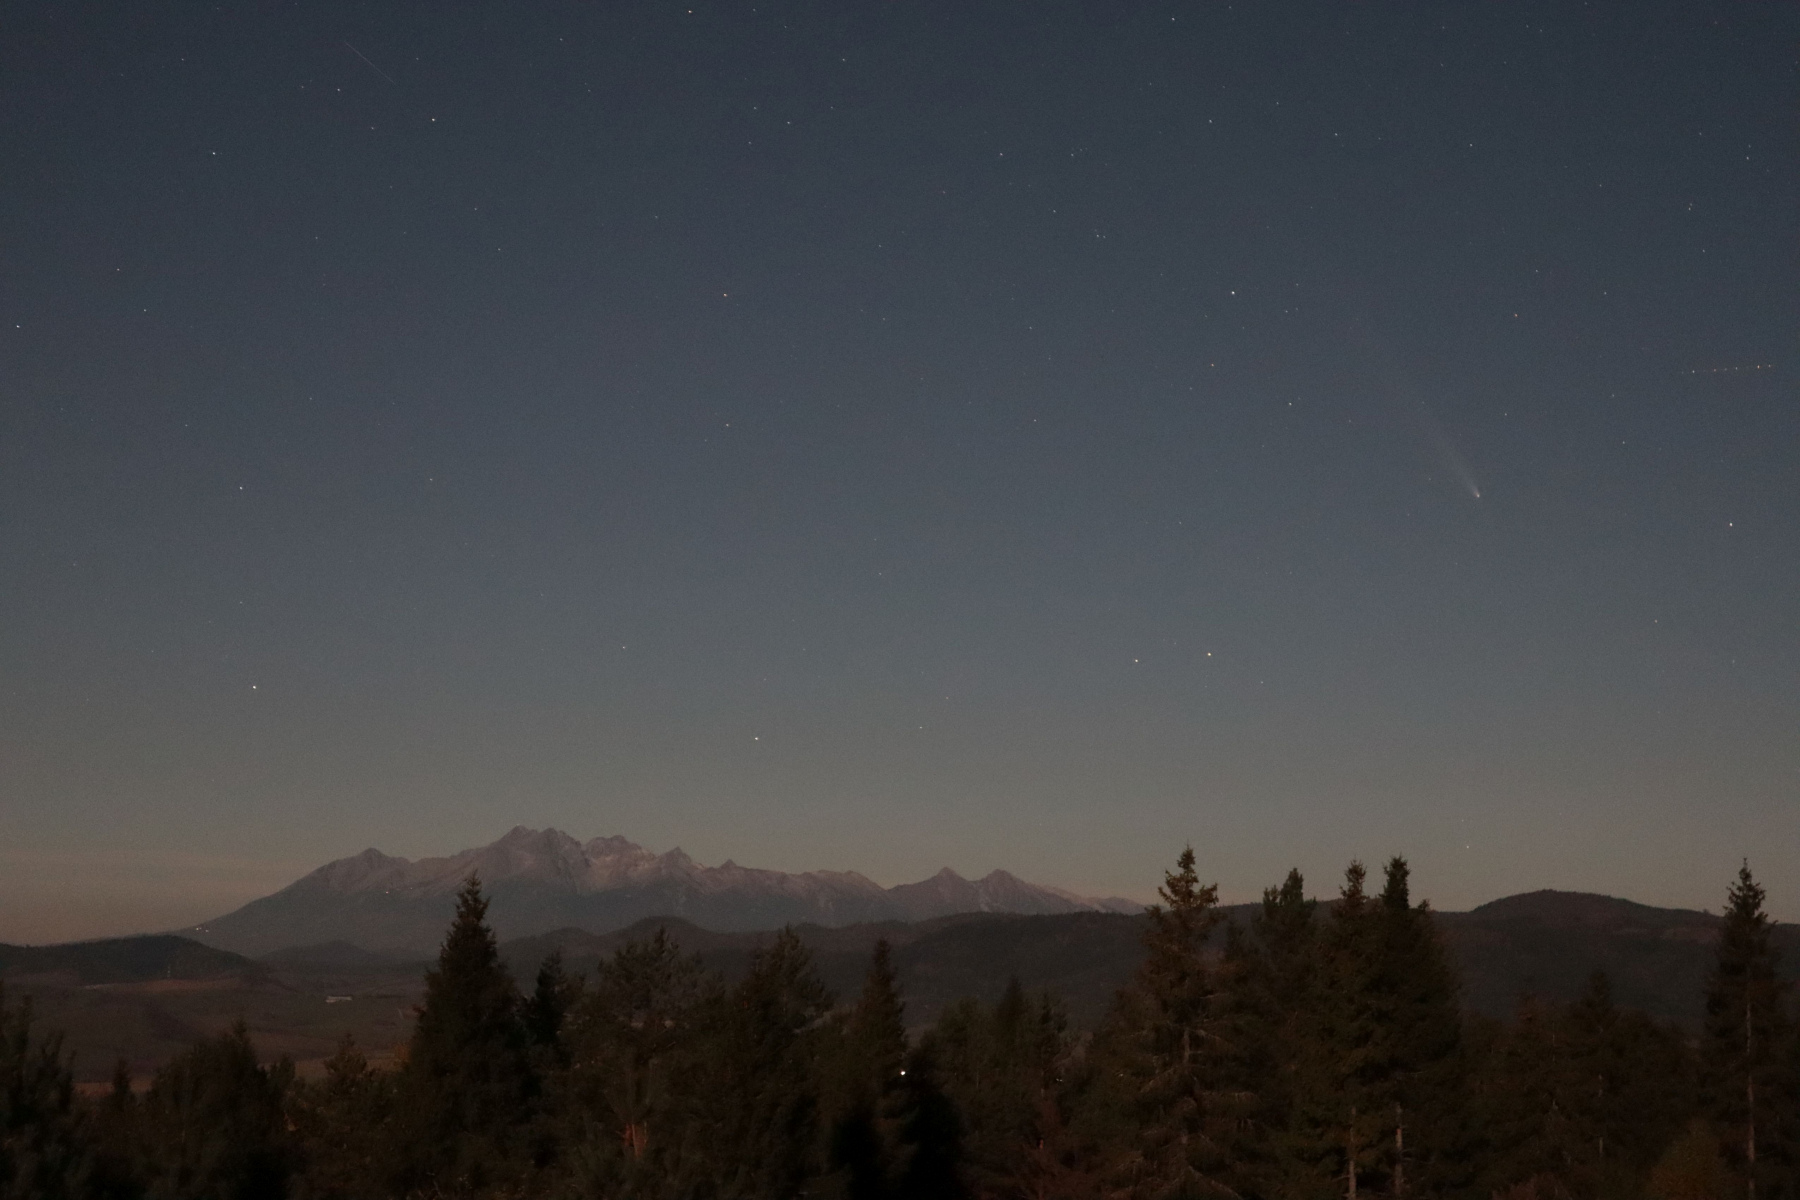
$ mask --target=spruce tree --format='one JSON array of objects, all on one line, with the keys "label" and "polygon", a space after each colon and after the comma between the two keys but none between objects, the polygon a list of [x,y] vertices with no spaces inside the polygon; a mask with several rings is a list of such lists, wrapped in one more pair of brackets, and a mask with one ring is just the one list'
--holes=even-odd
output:
[{"label": "spruce tree", "polygon": [[903,1000],[893,962],[891,945],[885,938],[875,943],[861,994],[850,1016],[847,1028],[849,1044],[861,1081],[876,1096],[892,1095],[899,1091],[906,1050]]},{"label": "spruce tree", "polygon": [[393,1134],[393,1096],[391,1076],[373,1070],[352,1037],[346,1032],[333,1056],[325,1062],[325,1078],[298,1087],[289,1118],[303,1144],[301,1176],[304,1194],[344,1200],[373,1200],[386,1194],[384,1172],[388,1158],[387,1145]]},{"label": "spruce tree", "polygon": [[1205,946],[1219,921],[1216,885],[1199,884],[1192,847],[1187,847],[1159,891],[1163,903],[1149,908],[1144,963],[1109,1020],[1107,1068],[1125,1085],[1125,1101],[1137,1134],[1116,1149],[1111,1171],[1123,1195],[1150,1197],[1233,1196],[1241,1170],[1243,1119],[1253,1098],[1232,1085],[1233,1031],[1228,1023],[1231,1007],[1220,972],[1208,960]]},{"label": "spruce tree", "polygon": [[485,920],[488,906],[477,879],[472,876],[457,894],[455,918],[445,938],[435,968],[426,974],[426,994],[397,1084],[402,1124],[398,1183],[407,1188],[474,1191],[522,1174],[518,1133],[529,1117],[536,1084],[531,1066],[518,989],[499,958],[496,939]]},{"label": "spruce tree", "polygon": [[242,1020],[225,1034],[199,1042],[157,1072],[142,1107],[143,1170],[150,1200],[277,1200],[287,1194],[294,1154],[285,1107],[293,1076],[292,1064],[283,1062],[268,1070],[260,1066]]},{"label": "spruce tree", "polygon": [[89,1194],[96,1200],[139,1200],[144,1192],[139,1151],[141,1113],[128,1063],[121,1057],[115,1062],[111,1085],[106,1094],[88,1108],[86,1123],[89,1143],[94,1157],[94,1169]]},{"label": "spruce tree", "polygon": [[567,1036],[572,1059],[568,1087],[567,1171],[578,1194],[652,1196],[678,1195],[686,1184],[709,1168],[712,1132],[694,1122],[695,1090],[704,1076],[701,1068],[715,1048],[708,1038],[719,982],[704,972],[697,958],[683,953],[663,928],[647,941],[627,941],[596,973],[593,984],[570,1015]]},{"label": "spruce tree", "polygon": [[904,1082],[898,1134],[902,1149],[901,1166],[892,1192],[897,1200],[960,1200],[968,1194],[963,1177],[963,1120],[956,1106],[942,1086],[931,1044],[924,1044],[910,1052],[903,1075]]},{"label": "spruce tree", "polygon": [[1608,1197],[1638,1194],[1652,1165],[1693,1116],[1695,1067],[1687,1036],[1677,1028],[1659,1024],[1643,1013],[1616,1007],[1607,975],[1596,970],[1582,995],[1559,1014],[1563,1036],[1557,1050],[1566,1070],[1566,1092],[1563,1099],[1576,1143],[1569,1150],[1576,1186],[1587,1194]]},{"label": "spruce tree", "polygon": [[842,1025],[832,1072],[829,1162],[840,1177],[847,1200],[879,1200],[891,1196],[904,1167],[900,1131],[906,1088],[904,1074],[907,1045],[903,1019],[904,1008],[888,942],[877,941],[861,994]]},{"label": "spruce tree", "polygon": [[1058,1092],[1058,1072],[1069,1049],[1065,1015],[1049,995],[1031,1001],[1014,976],[992,1010],[973,999],[964,999],[946,1010],[920,1047],[961,1118],[966,1169],[977,1192],[1031,1194],[1060,1174],[1059,1163],[1068,1150]]},{"label": "spruce tree", "polygon": [[1586,1132],[1573,1126],[1570,1103],[1579,1087],[1581,1072],[1569,1063],[1558,1012],[1528,994],[1520,998],[1511,1022],[1479,1020],[1471,1038],[1471,1055],[1479,1065],[1473,1085],[1479,1096],[1476,1112],[1484,1136],[1480,1154],[1483,1161],[1479,1192],[1502,1195],[1524,1186],[1540,1191],[1567,1191]]},{"label": "spruce tree", "polygon": [[91,1155],[81,1136],[69,1061],[62,1055],[60,1034],[43,1037],[33,1032],[32,1006],[29,996],[14,1009],[7,1006],[4,989],[0,986],[0,1198],[7,1200],[56,1200],[86,1195],[92,1173]]},{"label": "spruce tree", "polygon": [[1398,855],[1387,863],[1379,907],[1373,1001],[1382,1021],[1378,1037],[1379,1055],[1369,1063],[1368,1080],[1388,1111],[1391,1137],[1383,1157],[1391,1194],[1404,1197],[1410,1187],[1435,1193],[1468,1183],[1466,1076],[1461,1044],[1462,1023],[1458,979],[1434,927],[1429,905],[1410,903],[1408,863]]},{"label": "spruce tree", "polygon": [[1279,886],[1267,888],[1247,935],[1228,939],[1225,958],[1239,963],[1238,1016],[1241,1067],[1257,1096],[1254,1112],[1253,1174],[1259,1193],[1295,1197],[1327,1195],[1333,1190],[1328,1171],[1320,1172],[1320,1162],[1331,1151],[1297,1118],[1312,1063],[1318,1056],[1317,1002],[1322,978],[1315,902],[1305,897],[1303,875],[1294,868]]},{"label": "spruce tree", "polygon": [[820,1023],[832,1007],[832,996],[817,976],[809,953],[792,929],[784,929],[771,945],[753,955],[746,977],[723,998],[713,1039],[715,1050],[702,1065],[704,1106],[700,1114],[710,1141],[714,1195],[744,1200],[800,1194],[815,1168],[820,1104],[815,1068]]},{"label": "spruce tree", "polygon": [[1672,1142],[1650,1173],[1645,1190],[1650,1200],[1726,1200],[1742,1181],[1733,1179],[1729,1166],[1720,1152],[1720,1133],[1702,1119],[1695,1119],[1683,1134]]},{"label": "spruce tree", "polygon": [[1366,869],[1353,860],[1330,916],[1320,931],[1315,1003],[1297,1079],[1291,1127],[1297,1158],[1314,1166],[1308,1173],[1315,1187],[1322,1176],[1335,1182],[1335,1191],[1350,1200],[1369,1190],[1370,1175],[1381,1159],[1389,1098],[1385,1089],[1384,1014],[1376,1002],[1379,930],[1377,909],[1365,892]]},{"label": "spruce tree", "polygon": [[543,961],[536,976],[533,994],[525,1001],[522,1018],[529,1041],[548,1066],[555,1067],[566,1065],[568,1056],[564,1038],[564,1026],[570,1011],[580,999],[582,984],[580,977],[571,977],[564,968],[562,950],[556,947]]},{"label": "spruce tree", "polygon": [[1765,893],[1744,863],[1729,891],[1714,966],[1708,982],[1702,1053],[1707,1112],[1728,1143],[1731,1164],[1743,1174],[1745,1200],[1771,1197],[1792,1183],[1793,1081],[1786,1077],[1788,1042],[1792,1032],[1787,1010],[1786,984],[1778,976],[1777,953],[1771,942],[1771,922],[1764,910]]}]

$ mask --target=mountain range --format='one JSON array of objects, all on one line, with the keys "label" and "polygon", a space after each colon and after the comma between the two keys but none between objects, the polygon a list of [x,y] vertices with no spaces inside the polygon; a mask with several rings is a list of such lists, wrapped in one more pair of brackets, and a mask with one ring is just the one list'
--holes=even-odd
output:
[{"label": "mountain range", "polygon": [[[263,1053],[315,1064],[330,1055],[346,1031],[373,1053],[383,1054],[407,1038],[429,954],[405,961],[336,941],[286,948],[252,959],[167,934],[54,946],[0,946],[0,981],[9,997],[32,996],[40,1021],[66,1033],[83,1080],[104,1081],[120,1057],[142,1075],[201,1037],[246,1017]],[[1436,912],[1435,921],[1462,977],[1464,1004],[1492,1018],[1510,1014],[1522,994],[1562,1003],[1577,997],[1594,969],[1606,970],[1619,1003],[1696,1030],[1703,1018],[1703,994],[1721,923],[1715,914],[1652,907],[1590,893],[1534,892],[1491,902],[1468,912]],[[927,1025],[962,996],[995,1002],[1011,979],[1059,995],[1075,1028],[1092,1029],[1142,959],[1143,916],[1081,911],[1046,915],[967,913],[913,922],[891,920],[837,927],[809,924],[796,927],[823,980],[839,998],[855,996],[878,938],[891,943],[909,1026]],[[675,917],[655,916],[606,934],[564,927],[503,942],[500,954],[527,987],[547,953],[560,949],[570,972],[587,975],[626,943],[663,930],[727,979],[739,978],[773,931],[713,931]],[[1800,975],[1800,926],[1777,923],[1771,931],[1785,979]],[[1255,905],[1227,907],[1222,915],[1241,926],[1254,918]]]},{"label": "mountain range", "polygon": [[999,869],[972,881],[946,868],[927,880],[885,888],[857,872],[819,871],[792,873],[744,867],[730,861],[708,868],[677,848],[659,855],[618,835],[580,842],[560,830],[517,827],[492,844],[445,857],[407,860],[373,849],[326,864],[281,890],[182,933],[210,946],[250,955],[331,942],[398,956],[424,956],[434,951],[453,913],[455,892],[474,874],[491,900],[489,921],[503,940],[569,928],[602,935],[654,916],[676,917],[721,932],[762,930],[800,923],[832,927],[887,921],[914,922],[963,913],[1051,914],[1140,911],[1142,905],[1117,898],[1093,899],[1030,883]]},{"label": "mountain range", "polygon": [[[250,958],[176,935],[154,935],[51,946],[0,946],[0,981],[9,997],[30,996],[44,1025],[66,1032],[83,1080],[102,1082],[120,1057],[141,1075],[194,1041],[245,1017],[265,1054],[315,1063],[330,1055],[346,1031],[376,1054],[405,1042],[435,944],[378,951],[317,934],[330,914],[360,914],[375,945],[397,946],[379,919],[400,913],[436,939],[442,924],[404,903],[409,885],[446,913],[466,860],[442,859],[413,864],[379,856],[389,872],[371,879],[343,861],[307,877],[308,888],[274,908],[274,916],[306,911],[309,897],[339,895],[302,921],[281,922],[253,912],[258,939],[308,938]],[[1506,897],[1465,912],[1435,912],[1434,921],[1459,969],[1466,1008],[1493,1018],[1508,1015],[1523,994],[1561,1003],[1574,999],[1597,968],[1608,973],[1618,1003],[1695,1030],[1702,1020],[1705,980],[1714,960],[1722,918],[1710,913],[1659,908],[1594,894],[1542,891]],[[1089,908],[1036,915],[972,911],[923,919],[795,926],[825,983],[841,998],[856,994],[877,939],[891,943],[910,1026],[927,1025],[960,997],[995,1002],[1011,979],[1059,995],[1075,1028],[1093,1028],[1142,958],[1145,917]],[[506,937],[499,950],[516,978],[528,985],[546,954],[559,949],[570,972],[588,974],[625,944],[663,930],[729,980],[743,975],[754,952],[775,937],[772,929],[710,928],[675,915],[657,914],[603,932],[567,925]],[[900,903],[980,903],[980,884],[943,877],[899,891]],[[1800,925],[1776,923],[1770,931],[1784,979],[1800,977]],[[1251,923],[1260,905],[1235,905],[1221,911],[1228,924]],[[1033,894],[989,888],[988,903],[1022,902]],[[373,893],[384,900],[358,908],[353,898]]]}]

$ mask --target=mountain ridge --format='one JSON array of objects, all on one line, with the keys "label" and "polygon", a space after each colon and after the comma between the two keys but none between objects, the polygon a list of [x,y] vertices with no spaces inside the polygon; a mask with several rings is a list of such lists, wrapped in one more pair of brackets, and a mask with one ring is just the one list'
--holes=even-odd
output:
[{"label": "mountain ridge", "polygon": [[[265,1053],[322,1062],[347,1030],[375,1051],[404,1042],[434,951],[382,956],[338,940],[295,945],[249,960],[177,936],[144,935],[46,946],[0,946],[0,978],[9,996],[32,995],[46,1028],[65,1030],[81,1056],[81,1079],[103,1081],[120,1056],[142,1073],[245,1013]],[[1714,913],[1656,907],[1589,893],[1543,891],[1501,898],[1468,911],[1434,911],[1433,920],[1459,971],[1464,1008],[1487,1017],[1507,1017],[1525,994],[1561,1004],[1581,995],[1593,970],[1606,970],[1618,1003],[1695,1032],[1704,1018],[1704,991],[1722,919]],[[794,927],[827,985],[842,999],[856,995],[876,939],[890,941],[911,1025],[926,1024],[963,996],[994,1003],[1014,976],[1030,991],[1048,989],[1060,997],[1075,1028],[1093,1029],[1140,961],[1145,917],[1085,911],[1047,915],[968,912],[911,923],[898,920],[830,927],[799,922]],[[664,913],[600,935],[569,926],[501,942],[500,955],[524,986],[550,950],[561,949],[569,971],[586,975],[628,941],[666,928],[686,953],[698,953],[707,969],[738,978],[774,930],[721,932]],[[1771,931],[1784,980],[1800,978],[1800,925],[1776,922]],[[1260,904],[1221,905],[1221,915],[1241,926],[1254,919]]]},{"label": "mountain ridge", "polygon": [[422,954],[433,951],[453,908],[455,893],[470,875],[479,877],[492,903],[490,918],[502,938],[518,938],[567,927],[603,934],[651,916],[675,916],[724,931],[767,929],[798,923],[840,926],[889,920],[917,921],[964,912],[1034,914],[1132,911],[1139,907],[1115,898],[1094,899],[1024,881],[1002,869],[970,881],[947,867],[927,879],[886,888],[855,871],[783,872],[743,866],[731,859],[708,868],[677,847],[659,855],[617,834],[580,841],[558,829],[536,830],[520,825],[494,842],[446,856],[408,860],[372,848],[325,864],[286,887],[196,927],[175,931],[209,945],[253,956],[291,947],[337,942],[378,953]]}]

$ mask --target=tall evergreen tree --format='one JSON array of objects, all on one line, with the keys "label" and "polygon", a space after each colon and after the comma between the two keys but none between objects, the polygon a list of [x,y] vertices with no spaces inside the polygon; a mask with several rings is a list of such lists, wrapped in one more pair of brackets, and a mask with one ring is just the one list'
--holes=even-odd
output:
[{"label": "tall evergreen tree", "polygon": [[774,942],[754,955],[747,976],[723,998],[713,1039],[716,1049],[703,1066],[704,1107],[700,1113],[712,1151],[711,1183],[717,1196],[744,1200],[800,1194],[817,1167],[819,1102],[815,1063],[821,1023],[831,1009],[833,999],[813,968],[810,954],[791,929],[784,929]]},{"label": "tall evergreen tree", "polygon": [[861,994],[850,1015],[846,1031],[849,1045],[863,1085],[876,1095],[892,1095],[899,1091],[907,1045],[904,1022],[904,1003],[893,962],[891,945],[885,938],[875,943]]},{"label": "tall evergreen tree", "polygon": [[1652,1200],[1726,1200],[1743,1182],[1734,1178],[1720,1150],[1720,1133],[1703,1119],[1696,1118],[1681,1136],[1673,1141],[1651,1171],[1644,1194]]},{"label": "tall evergreen tree", "polygon": [[70,1066],[62,1053],[60,1035],[41,1036],[34,1032],[30,997],[10,1009],[0,986],[0,1200],[54,1200],[85,1195],[92,1173],[91,1155],[80,1133]]},{"label": "tall evergreen tree", "polygon": [[294,1151],[288,1128],[285,1097],[293,1082],[292,1065],[284,1062],[269,1070],[260,1066],[242,1020],[227,1033],[198,1043],[157,1072],[142,1107],[143,1170],[151,1200],[277,1200],[287,1194]]},{"label": "tall evergreen tree", "polygon": [[407,1188],[476,1191],[524,1173],[518,1134],[528,1119],[536,1087],[518,989],[499,957],[496,940],[485,920],[488,906],[477,879],[472,876],[458,893],[455,918],[445,938],[435,968],[426,974],[426,992],[399,1079],[401,1158],[397,1182]]},{"label": "tall evergreen tree", "polygon": [[650,940],[628,942],[597,970],[594,982],[570,1017],[568,1037],[572,1060],[569,1088],[568,1170],[577,1195],[677,1196],[708,1168],[711,1132],[694,1123],[694,1088],[714,1047],[708,1040],[719,986],[694,956],[685,954],[662,928]]},{"label": "tall evergreen tree", "polygon": [[906,1088],[904,1075],[907,1044],[903,1018],[904,1009],[889,943],[884,938],[876,943],[860,997],[843,1022],[831,1072],[830,1100],[832,1111],[829,1156],[831,1167],[841,1176],[846,1200],[879,1200],[892,1195],[903,1168],[900,1131]]},{"label": "tall evergreen tree", "polygon": [[1567,1193],[1576,1158],[1582,1153],[1585,1130],[1578,1128],[1569,1104],[1581,1086],[1583,1073],[1570,1062],[1559,1012],[1529,995],[1521,997],[1511,1022],[1478,1020],[1470,1038],[1471,1054],[1479,1066],[1473,1085],[1479,1097],[1476,1111],[1484,1136],[1479,1156],[1483,1161],[1480,1191],[1500,1196],[1525,1186],[1539,1192]]},{"label": "tall evergreen tree", "polygon": [[88,1108],[86,1126],[89,1144],[94,1157],[94,1170],[89,1194],[96,1200],[139,1200],[145,1193],[139,1159],[141,1105],[133,1090],[133,1079],[126,1061],[121,1057],[115,1063],[111,1084],[106,1094]]},{"label": "tall evergreen tree", "polygon": [[1336,1143],[1322,1135],[1316,1113],[1308,1115],[1307,1104],[1333,1086],[1326,1076],[1319,1006],[1325,982],[1316,902],[1305,897],[1303,875],[1291,869],[1281,885],[1264,890],[1261,912],[1254,917],[1247,938],[1228,941],[1227,958],[1240,960],[1239,1017],[1243,1067],[1256,1091],[1252,1174],[1259,1194],[1296,1198],[1330,1196],[1335,1190]]},{"label": "tall evergreen tree", "polygon": [[901,1146],[900,1167],[893,1191],[896,1200],[959,1200],[969,1194],[962,1174],[963,1124],[960,1112],[942,1086],[932,1046],[926,1043],[910,1052],[904,1074],[898,1135]]},{"label": "tall evergreen tree", "polygon": [[1408,863],[1398,855],[1387,863],[1380,901],[1373,1001],[1381,1019],[1379,1058],[1371,1062],[1370,1080],[1390,1111],[1392,1137],[1384,1157],[1390,1192],[1398,1198],[1406,1195],[1409,1187],[1437,1192],[1468,1183],[1466,1079],[1458,979],[1434,927],[1429,905],[1410,903]]},{"label": "tall evergreen tree", "polygon": [[525,1001],[522,1018],[529,1041],[549,1066],[565,1066],[568,1058],[564,1037],[564,1026],[571,1009],[578,1003],[582,992],[581,978],[570,976],[565,969],[562,951],[556,947],[543,961],[536,976],[533,994]]},{"label": "tall evergreen tree", "polygon": [[1644,1178],[1662,1152],[1693,1117],[1695,1066],[1686,1036],[1679,1029],[1659,1024],[1643,1013],[1616,1007],[1607,975],[1596,970],[1583,994],[1560,1014],[1563,1036],[1558,1050],[1568,1076],[1566,1107],[1576,1144],[1569,1154],[1576,1171],[1575,1185],[1587,1194],[1608,1198],[1639,1194]]},{"label": "tall evergreen tree", "polygon": [[290,1108],[290,1122],[303,1143],[301,1194],[343,1200],[376,1200],[387,1195],[385,1175],[389,1162],[388,1143],[393,1134],[393,1093],[391,1076],[374,1070],[349,1034],[344,1035],[335,1054],[326,1061],[324,1079],[298,1086]]},{"label": "tall evergreen tree", "polygon": [[1456,976],[1434,928],[1428,906],[1411,904],[1407,863],[1398,856],[1388,862],[1381,894],[1369,897],[1364,866],[1352,861],[1339,897],[1314,944],[1310,1006],[1294,1036],[1293,1090],[1284,1144],[1290,1176],[1303,1194],[1318,1195],[1324,1178],[1335,1177],[1335,1190],[1353,1200],[1360,1190],[1383,1189],[1398,1197],[1420,1190],[1439,1192],[1467,1185],[1465,1082]]},{"label": "tall evergreen tree", "polygon": [[1069,1051],[1066,1016],[1048,994],[1032,1002],[1014,977],[992,1010],[969,998],[949,1007],[920,1046],[962,1118],[965,1162],[976,1192],[982,1195],[1030,1195],[1068,1174],[1066,1124],[1060,1108],[1058,1074]]},{"label": "tall evergreen tree", "polygon": [[1150,908],[1143,963],[1131,987],[1124,992],[1105,1032],[1110,1070],[1131,1089],[1126,1102],[1138,1132],[1118,1150],[1111,1170],[1125,1196],[1178,1198],[1236,1195],[1245,1119],[1252,1098],[1232,1086],[1233,1031],[1228,1024],[1231,1007],[1219,970],[1208,959],[1205,945],[1219,922],[1216,884],[1200,885],[1191,846],[1182,852],[1158,893],[1163,903]]},{"label": "tall evergreen tree", "polygon": [[1369,1188],[1370,1175],[1381,1159],[1389,1098],[1383,1087],[1386,1064],[1381,1013],[1375,1001],[1379,935],[1378,912],[1366,892],[1366,869],[1354,860],[1346,870],[1344,886],[1319,934],[1315,1003],[1303,1045],[1306,1052],[1296,1071],[1296,1086],[1290,1128],[1297,1158],[1307,1165],[1315,1188],[1321,1176],[1335,1180],[1336,1190],[1350,1200]]},{"label": "tall evergreen tree", "polygon": [[1771,922],[1764,910],[1765,892],[1752,875],[1746,861],[1729,890],[1715,963],[1708,982],[1702,1052],[1706,1106],[1710,1117],[1726,1138],[1732,1164],[1743,1174],[1746,1200],[1766,1199],[1792,1186],[1794,1115],[1793,1081],[1785,1077],[1791,1027],[1787,1010],[1786,984],[1778,976],[1777,953],[1771,942]]}]

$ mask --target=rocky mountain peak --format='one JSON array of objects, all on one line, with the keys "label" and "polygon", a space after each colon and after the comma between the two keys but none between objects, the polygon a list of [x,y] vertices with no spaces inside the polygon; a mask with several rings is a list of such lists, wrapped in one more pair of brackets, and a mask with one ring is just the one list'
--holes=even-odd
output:
[{"label": "rocky mountain peak", "polygon": [[644,848],[620,835],[591,838],[582,848],[592,858],[599,858],[643,855],[648,853]]},{"label": "rocky mountain peak", "polygon": [[1031,884],[999,869],[972,883],[948,867],[920,882],[884,888],[854,871],[815,871],[795,874],[742,866],[733,860],[706,868],[677,846],[659,855],[616,834],[581,842],[562,830],[518,826],[490,844],[443,857],[407,860],[371,850],[327,864],[294,884],[202,927],[213,945],[252,953],[341,940],[367,950],[427,953],[434,949],[453,908],[453,895],[471,875],[479,876],[493,901],[488,916],[501,936],[518,938],[568,926],[602,934],[654,916],[680,917],[718,931],[777,928],[787,924],[848,925],[866,921],[919,920],[965,912],[1060,913],[1099,910],[1101,903]]}]

